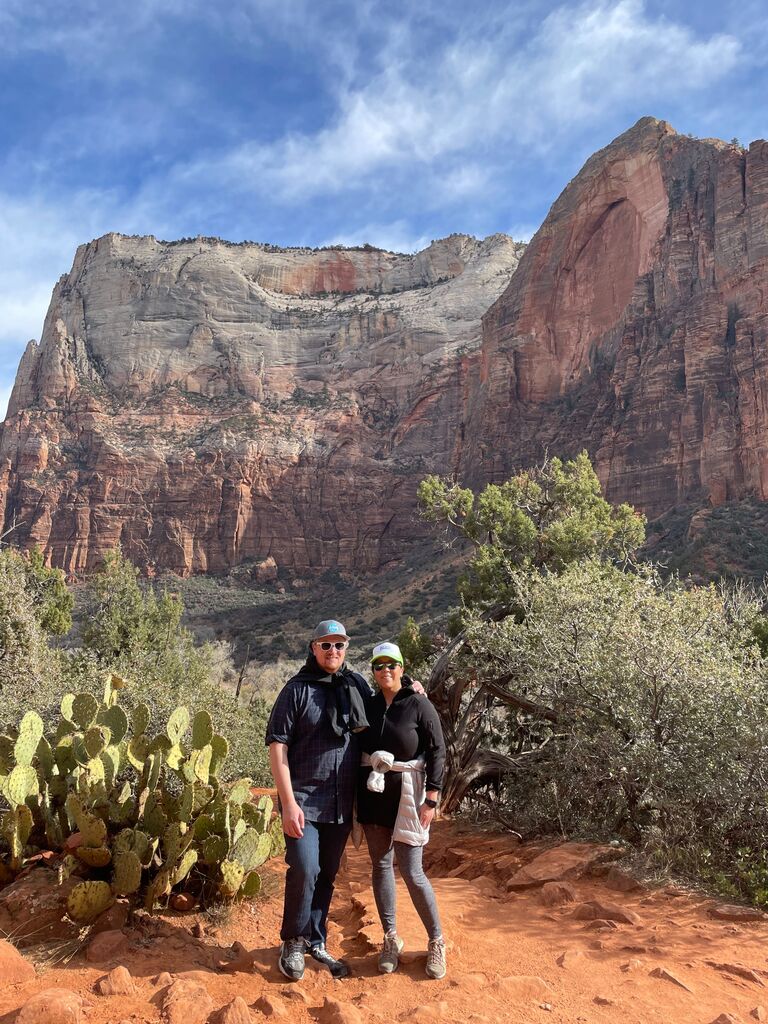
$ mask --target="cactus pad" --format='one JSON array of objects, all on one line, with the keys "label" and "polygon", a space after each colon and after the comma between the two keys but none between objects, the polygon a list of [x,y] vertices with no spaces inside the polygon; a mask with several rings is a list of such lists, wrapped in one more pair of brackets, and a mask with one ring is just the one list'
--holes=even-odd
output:
[{"label": "cactus pad", "polygon": [[220,890],[223,896],[234,897],[237,893],[244,879],[245,874],[245,870],[242,864],[237,861],[223,861],[220,866],[221,877]]},{"label": "cactus pad", "polygon": [[94,847],[83,846],[78,847],[75,851],[75,856],[83,863],[92,867],[103,867],[109,864],[112,858],[110,850],[106,846]]},{"label": "cactus pad", "polygon": [[209,864],[215,864],[223,861],[227,854],[228,850],[228,843],[226,837],[215,835],[211,835],[204,840],[202,844],[202,853],[204,861]]},{"label": "cactus pad", "polygon": [[39,743],[43,735],[43,721],[35,711],[29,711],[23,716],[19,728],[19,733],[14,745],[14,756],[16,765],[23,766],[31,765]]},{"label": "cactus pad", "polygon": [[242,804],[250,801],[251,795],[252,780],[246,777],[238,780],[232,785],[227,794],[227,797],[231,803]]},{"label": "cactus pad", "polygon": [[119,744],[127,734],[129,726],[128,718],[123,709],[116,705],[101,710],[97,718],[98,723],[105,726],[110,730],[111,736],[111,744]]},{"label": "cactus pad", "polygon": [[60,706],[61,713],[63,718],[70,723],[74,723],[74,714],[73,707],[75,698],[75,694],[67,693],[62,699]]},{"label": "cactus pad", "polygon": [[198,854],[196,850],[187,850],[183,855],[176,868],[173,875],[173,884],[175,885],[181,882],[185,879],[196,863],[198,858]]},{"label": "cactus pad", "polygon": [[131,726],[134,737],[145,733],[150,721],[151,715],[150,709],[145,703],[141,702],[133,709],[131,716]]},{"label": "cactus pad", "polygon": [[120,895],[129,895],[135,893],[140,888],[142,877],[142,863],[136,852],[132,849],[115,853],[114,860],[114,869],[113,890]]},{"label": "cactus pad", "polygon": [[212,752],[212,756],[210,768],[210,774],[216,778],[221,766],[228,756],[229,750],[229,745],[227,740],[222,736],[215,734],[210,742]]},{"label": "cactus pad", "polygon": [[29,797],[36,796],[39,792],[39,781],[34,768],[29,765],[17,765],[2,781],[2,792],[9,804],[13,807],[24,804]]},{"label": "cactus pad", "polygon": [[109,744],[111,737],[111,733],[107,726],[96,725],[88,729],[84,736],[83,742],[86,750],[91,759],[99,757]]},{"label": "cactus pad", "polygon": [[127,755],[130,762],[137,771],[142,771],[149,753],[149,740],[142,734],[132,736],[127,748]]},{"label": "cactus pad", "polygon": [[245,878],[239,891],[239,895],[244,898],[252,898],[258,895],[261,890],[261,878],[257,871],[251,871]]},{"label": "cactus pad", "polygon": [[233,845],[231,857],[241,863],[246,871],[250,871],[258,867],[268,859],[271,853],[272,839],[267,833],[261,835],[250,829]]},{"label": "cactus pad", "polygon": [[192,723],[192,745],[193,749],[201,749],[210,743],[214,735],[213,725],[210,714],[206,710],[201,710],[195,716]]},{"label": "cactus pad", "polygon": [[268,834],[271,840],[271,856],[277,856],[283,854],[286,848],[285,839],[282,826],[282,822],[280,817],[276,817],[269,828]]},{"label": "cactus pad", "polygon": [[67,900],[67,909],[70,916],[75,921],[87,923],[92,921],[111,906],[114,900],[111,888],[107,882],[101,881],[87,881],[78,884],[71,891]]},{"label": "cactus pad", "polygon": [[78,693],[74,698],[72,705],[72,719],[81,729],[86,730],[90,728],[94,721],[99,708],[99,704],[95,697],[87,693]]},{"label": "cactus pad", "polygon": [[190,715],[188,709],[182,706],[177,708],[172,712],[167,725],[166,734],[173,745],[178,745],[189,727],[190,721]]}]

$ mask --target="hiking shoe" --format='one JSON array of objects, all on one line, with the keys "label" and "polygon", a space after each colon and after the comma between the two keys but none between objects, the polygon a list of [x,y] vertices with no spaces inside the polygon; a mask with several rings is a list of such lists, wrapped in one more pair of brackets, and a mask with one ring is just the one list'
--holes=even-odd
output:
[{"label": "hiking shoe", "polygon": [[403,948],[404,944],[403,940],[397,936],[396,932],[392,931],[385,934],[382,950],[378,959],[378,970],[383,973],[392,973],[397,970],[399,963],[399,955]]},{"label": "hiking shoe", "polygon": [[280,954],[278,963],[279,969],[283,975],[293,981],[299,981],[304,977],[306,941],[303,937],[299,937],[281,941]]},{"label": "hiking shoe", "polygon": [[334,978],[344,978],[349,976],[350,972],[349,965],[343,960],[334,958],[322,943],[321,945],[310,947],[309,952],[313,959],[327,967]]},{"label": "hiking shoe", "polygon": [[444,977],[446,973],[446,949],[444,940],[441,938],[429,941],[428,946],[426,965],[425,969],[428,977],[435,979],[439,979]]}]

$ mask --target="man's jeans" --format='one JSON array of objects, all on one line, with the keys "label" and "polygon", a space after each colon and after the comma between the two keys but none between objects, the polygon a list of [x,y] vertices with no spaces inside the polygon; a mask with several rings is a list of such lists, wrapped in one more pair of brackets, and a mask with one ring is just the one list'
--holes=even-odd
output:
[{"label": "man's jeans", "polygon": [[286,836],[286,860],[288,867],[285,884],[284,911],[281,932],[281,940],[304,937],[311,947],[325,945],[327,934],[326,923],[336,875],[351,828],[351,823],[336,824],[305,821],[302,838],[298,839]]}]

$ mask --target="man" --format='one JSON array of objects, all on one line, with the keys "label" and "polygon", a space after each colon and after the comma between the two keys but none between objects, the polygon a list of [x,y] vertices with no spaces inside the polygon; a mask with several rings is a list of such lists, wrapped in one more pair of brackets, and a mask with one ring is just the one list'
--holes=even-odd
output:
[{"label": "man", "polygon": [[298,674],[288,681],[276,699],[267,728],[266,742],[269,747],[270,767],[278,792],[285,836],[287,864],[279,968],[288,979],[300,980],[304,973],[306,949],[316,961],[326,965],[335,978],[349,975],[347,963],[332,956],[326,949],[327,917],[337,872],[352,825],[353,799],[361,753],[355,734],[366,728],[365,703],[373,694],[366,680],[343,665],[349,639],[341,622],[323,619],[312,634],[307,661]]}]

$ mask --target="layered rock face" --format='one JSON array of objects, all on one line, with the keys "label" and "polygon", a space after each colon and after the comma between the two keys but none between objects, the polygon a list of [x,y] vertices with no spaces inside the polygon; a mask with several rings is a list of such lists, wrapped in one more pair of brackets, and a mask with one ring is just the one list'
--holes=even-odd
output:
[{"label": "layered rock face", "polygon": [[588,448],[610,500],[628,500],[653,517],[682,502],[715,505],[749,495],[768,500],[768,369],[766,284],[768,280],[768,144],[758,140],[746,150],[715,140],[697,140],[676,134],[669,125],[647,117],[591,159],[560,197],[529,246],[507,289],[485,316],[481,365],[465,436],[477,454],[470,474],[475,483],[504,476],[512,467],[540,458],[545,449],[555,454]]},{"label": "layered rock face", "polygon": [[564,191],[527,249],[500,234],[483,241],[454,235],[411,257],[370,249],[292,250],[198,239],[175,243],[110,235],[79,249],[72,270],[56,287],[40,344],[31,344],[23,359],[0,440],[0,492],[6,529],[16,520],[18,542],[41,545],[54,563],[75,574],[89,570],[117,542],[137,563],[181,572],[222,571],[247,559],[274,559],[277,567],[374,569],[394,560],[417,532],[415,486],[426,472],[445,473],[479,487],[543,456],[589,449],[610,500],[628,500],[653,518],[680,504],[692,510],[750,497],[768,501],[768,299],[768,144],[735,145],[677,135],[668,124],[647,117],[592,158]]},{"label": "layered rock face", "polygon": [[481,241],[456,234],[411,257],[370,249],[289,250],[200,239],[174,243],[111,234],[78,249],[72,270],[56,286],[40,343],[30,343],[20,365],[0,443],[0,491],[6,528],[15,522],[17,543],[41,546],[53,563],[76,575],[92,568],[118,542],[137,564],[179,572],[222,571],[252,557],[299,570],[334,567],[371,570],[397,557],[403,542],[414,534],[415,486],[426,471],[452,472],[459,459],[469,363],[481,342],[481,316],[507,284],[525,247],[500,234]]}]

